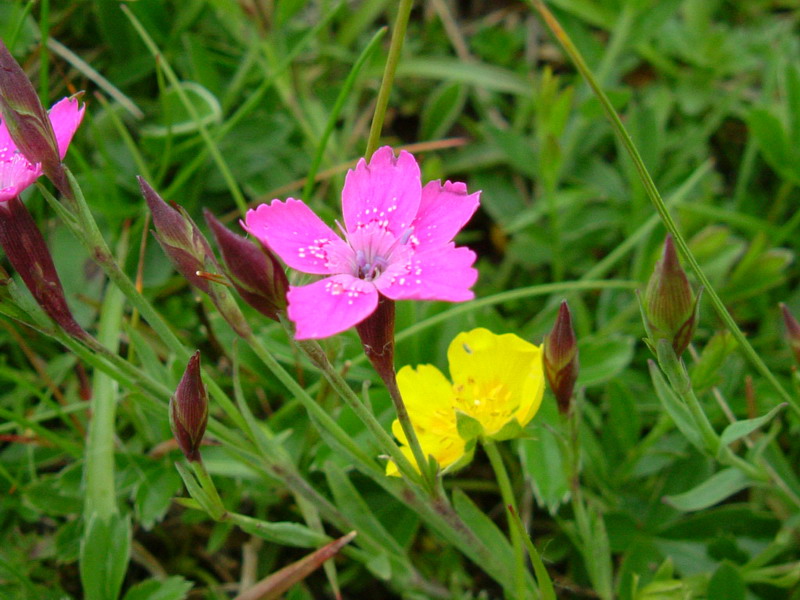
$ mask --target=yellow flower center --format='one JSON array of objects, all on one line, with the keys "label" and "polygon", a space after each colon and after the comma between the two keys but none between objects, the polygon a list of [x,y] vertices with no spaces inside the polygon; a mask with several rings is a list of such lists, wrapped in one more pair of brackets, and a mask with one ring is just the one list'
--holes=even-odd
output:
[{"label": "yellow flower center", "polygon": [[454,401],[454,408],[465,413],[479,421],[487,434],[494,434],[513,418],[518,407],[516,403],[512,401],[512,392],[504,382],[495,380],[483,381],[477,381],[472,377],[468,377],[466,382],[453,385]]}]

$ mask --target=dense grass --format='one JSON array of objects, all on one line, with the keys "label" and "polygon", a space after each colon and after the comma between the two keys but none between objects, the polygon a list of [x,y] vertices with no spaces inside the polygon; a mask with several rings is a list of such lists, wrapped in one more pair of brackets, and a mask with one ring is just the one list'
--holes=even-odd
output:
[{"label": "dense grass", "polygon": [[[642,159],[637,166],[594,92],[529,2],[431,0],[414,5],[379,142],[413,150],[423,168],[423,180],[448,178],[482,191],[480,210],[458,239],[479,254],[475,301],[462,304],[398,303],[396,365],[431,363],[446,371],[446,348],[456,333],[480,326],[541,343],[565,297],[572,310],[581,355],[575,420],[560,417],[550,392],[524,438],[499,444],[522,518],[561,598],[734,600],[800,598],[798,392],[792,354],[783,337],[779,301],[800,314],[795,255],[799,247],[800,48],[795,3],[781,0],[552,0],[547,3],[609,99]],[[242,343],[209,301],[177,274],[154,239],[135,176],[143,175],[166,199],[180,204],[208,234],[201,211],[207,207],[237,231],[243,208],[276,198],[301,197],[331,224],[339,215],[344,171],[365,153],[399,3],[385,0],[219,0],[110,2],[44,0],[0,3],[0,36],[31,77],[45,105],[84,89],[87,115],[67,158],[102,233],[128,274],[177,337],[169,338],[107,279],[35,187],[23,197],[47,238],[76,319],[135,369],[135,377],[35,322],[5,285],[0,294],[0,598],[117,598],[129,599],[229,598],[351,528],[360,531],[349,550],[287,592],[291,599],[332,597],[337,586],[343,598],[510,598],[535,596],[532,581],[510,581],[515,562],[499,486],[482,449],[468,467],[441,480],[456,512],[494,558],[447,531],[425,495],[409,501],[411,487],[383,477],[383,447],[277,325],[240,302],[259,343]],[[707,278],[693,344],[683,356],[692,384],[667,352],[652,366],[635,290],[645,287],[670,227],[705,274],[686,268],[695,290]],[[219,389],[211,394],[211,422],[202,456],[228,511],[287,527],[270,531],[243,518],[215,521],[204,511],[173,499],[187,494],[174,463],[184,460],[171,440],[166,404],[195,348]],[[395,414],[388,394],[366,360],[354,331],[322,341],[330,360],[387,431]],[[697,438],[696,420],[686,416],[694,403],[716,431],[787,405],[716,453]],[[333,438],[302,397],[267,369],[264,354],[277,359],[354,446]],[[647,169],[674,222],[666,229],[641,168]],[[87,448],[106,448],[107,471],[86,460]],[[87,442],[93,419],[99,438]]]}]

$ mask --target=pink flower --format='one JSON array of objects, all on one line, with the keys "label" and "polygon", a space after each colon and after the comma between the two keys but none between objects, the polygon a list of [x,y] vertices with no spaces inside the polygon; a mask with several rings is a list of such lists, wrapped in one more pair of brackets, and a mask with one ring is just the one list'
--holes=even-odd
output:
[{"label": "pink flower", "polygon": [[[5,122],[0,122],[0,202],[6,201],[13,197],[17,196],[25,189],[36,181],[43,173],[42,165],[38,163],[32,164],[18,149],[11,137]],[[84,114],[85,107],[80,105],[76,98],[64,98],[53,106],[48,114],[54,131],[60,157],[63,159],[75,132],[80,124]]]},{"label": "pink flower", "polygon": [[470,288],[477,279],[477,272],[472,266],[477,255],[466,247],[456,247],[452,240],[478,208],[480,192],[468,194],[465,183],[432,181],[422,187],[419,168],[412,154],[402,151],[396,158],[390,147],[382,147],[375,152],[368,165],[363,158],[347,174],[342,196],[344,227],[337,223],[345,238],[341,238],[300,200],[290,198],[285,202],[277,200],[247,212],[245,228],[282,258],[287,265],[301,272],[328,276],[321,280],[305,286],[291,286],[287,295],[289,318],[296,323],[296,339],[324,338],[343,331],[361,322],[376,309],[380,294],[392,300],[439,300],[456,302],[470,300],[474,295]]}]

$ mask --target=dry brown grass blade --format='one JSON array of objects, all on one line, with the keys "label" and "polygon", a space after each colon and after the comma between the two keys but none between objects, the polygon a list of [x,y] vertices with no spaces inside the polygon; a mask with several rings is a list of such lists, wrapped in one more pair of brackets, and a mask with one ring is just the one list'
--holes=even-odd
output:
[{"label": "dry brown grass blade", "polygon": [[328,560],[337,554],[339,550],[352,540],[357,532],[353,531],[329,543],[298,561],[268,576],[252,587],[238,595],[234,600],[276,600],[291,587],[306,577]]}]

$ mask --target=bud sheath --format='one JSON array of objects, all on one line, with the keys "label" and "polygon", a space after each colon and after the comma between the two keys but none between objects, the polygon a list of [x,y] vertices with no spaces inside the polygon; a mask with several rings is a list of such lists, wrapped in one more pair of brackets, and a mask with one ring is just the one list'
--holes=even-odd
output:
[{"label": "bud sheath", "polygon": [[800,324],[784,303],[780,303],[780,307],[782,312],[786,331],[786,336],[796,360],[800,365]]},{"label": "bud sheath", "polygon": [[355,326],[359,335],[366,355],[381,378],[390,389],[396,387],[394,364],[394,339],[395,305],[394,301],[380,295],[377,309],[370,315]]},{"label": "bud sheath", "polygon": [[139,177],[140,188],[151,212],[155,230],[154,235],[177,270],[193,285],[205,293],[209,293],[209,282],[196,274],[205,270],[207,260],[216,265],[216,261],[208,242],[191,219],[184,211],[176,209],[166,203],[143,178]]},{"label": "bud sheath", "polygon": [[280,263],[270,250],[262,246],[260,247],[226,228],[210,211],[205,210],[204,214],[206,221],[213,233],[223,258],[230,281],[244,300],[258,311],[271,319],[278,321],[280,314],[285,313],[287,303],[286,298],[288,287],[288,280]]},{"label": "bud sheath", "polygon": [[199,450],[207,425],[208,413],[208,400],[206,390],[202,382],[200,368],[200,353],[198,350],[191,358],[174,394],[171,398],[169,405],[170,423],[173,434],[180,449],[190,462],[197,462],[201,461]]},{"label": "bud sheath", "polygon": [[579,369],[577,341],[572,324],[570,311],[567,302],[563,301],[560,307],[553,329],[545,338],[543,356],[544,370],[548,383],[556,398],[559,410],[563,414],[567,414],[570,409],[574,388],[578,375]]},{"label": "bud sheath", "polygon": [[697,325],[698,298],[694,296],[685,272],[680,264],[671,235],[667,235],[661,260],[658,261],[645,292],[644,309],[650,336],[654,345],[661,339],[667,339],[671,344],[676,356],[680,356],[690,343]]},{"label": "bud sheath", "polygon": [[48,248],[34,220],[19,197],[15,196],[4,202],[0,202],[0,242],[11,264],[17,271],[35,300],[48,315],[69,334],[77,338],[84,339],[89,336],[74,319],[68,306],[63,289]]}]

